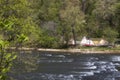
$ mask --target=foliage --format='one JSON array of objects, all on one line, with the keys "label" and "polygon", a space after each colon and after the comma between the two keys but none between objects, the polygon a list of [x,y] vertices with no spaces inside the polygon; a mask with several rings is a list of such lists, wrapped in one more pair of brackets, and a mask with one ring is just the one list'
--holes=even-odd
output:
[{"label": "foliage", "polygon": [[40,37],[37,42],[37,47],[51,48],[57,48],[57,45],[54,45],[57,43],[57,39],[55,37],[51,36],[45,32],[43,31],[42,35],[40,35]]},{"label": "foliage", "polygon": [[9,72],[8,71],[10,67],[3,67],[7,64],[10,63],[11,66],[11,61],[15,58],[13,54],[9,54],[5,51],[6,47],[4,46],[7,42],[11,46],[19,47],[21,46],[32,47],[53,48],[59,48],[68,46],[68,42],[72,37],[75,41],[79,40],[83,36],[98,38],[105,37],[111,44],[116,38],[120,38],[120,1],[118,0],[0,0],[0,43],[1,47],[0,54],[2,62],[0,64],[1,75],[0,78],[1,78],[5,77],[3,73]]},{"label": "foliage", "polygon": [[62,8],[60,10],[60,14],[59,12],[61,23],[60,24],[60,28],[62,28],[61,31],[62,34],[61,34],[64,38],[64,39],[67,43],[72,37],[76,42],[76,39],[77,37],[83,35],[79,33],[84,33],[84,23],[85,25],[84,15],[82,11],[81,12],[80,8],[79,4],[80,6],[80,2],[81,1],[77,0],[72,1],[66,0],[64,2],[63,0]]},{"label": "foliage", "polygon": [[8,45],[8,42],[6,41],[0,40],[0,80],[6,80],[7,76],[7,71],[8,73],[12,65],[12,61],[16,58],[16,55],[14,53],[10,53],[6,52],[6,49]]},{"label": "foliage", "polygon": [[111,43],[113,43],[118,35],[118,32],[108,27],[109,28],[106,28],[103,32],[104,37]]},{"label": "foliage", "polygon": [[[69,0],[62,0],[64,1],[58,0],[50,0],[52,1],[46,0],[35,0],[33,1],[32,2],[32,8],[34,9],[33,12],[34,15],[32,16],[35,23],[36,24],[37,24],[39,28],[42,28],[42,31],[46,31],[45,32],[47,34],[39,34],[40,35],[38,38],[39,44],[35,43],[40,46],[43,45],[47,45],[46,44],[44,41],[48,42],[48,45],[51,41],[51,43],[55,43],[58,46],[64,45],[64,42],[66,42],[66,46],[72,37],[75,41],[80,39],[81,37],[86,35],[90,37],[98,38],[98,37],[100,38],[105,35],[106,28],[108,27],[114,30],[112,31],[120,34],[119,27],[119,18],[116,16],[119,16],[119,1],[117,0],[105,1],[107,0],[97,0],[99,1],[93,0],[73,0],[75,1]],[[116,37],[118,36],[114,36],[114,40]],[[107,32],[106,35],[108,35]],[[48,34],[50,35],[45,35]],[[56,42],[57,39],[57,44]],[[45,47],[47,46],[43,46]],[[42,35],[42,38],[41,36]],[[59,44],[60,43],[62,44]]]},{"label": "foliage", "polygon": [[[30,41],[26,40],[25,42],[29,43],[33,43],[32,42],[37,40],[39,33],[38,35],[38,31],[40,31],[40,29],[38,29],[36,24],[34,24],[34,23],[31,16],[32,10],[30,7],[32,4],[28,1],[30,0],[0,0],[1,4],[0,2],[0,5],[2,5],[0,8],[0,16],[1,14],[0,18],[1,24],[0,23],[1,27],[0,25],[1,29],[1,33],[3,33],[2,36],[3,34],[4,38],[12,43],[12,46],[17,46],[17,43],[20,43],[19,39],[21,35],[22,38],[24,34],[24,38],[26,36],[29,40]],[[22,42],[21,44],[23,44]],[[3,25],[4,24],[6,25]]]},{"label": "foliage", "polygon": [[[120,13],[120,1],[118,0],[110,0],[112,1],[104,0],[55,0],[8,0],[0,0],[0,37],[8,41],[13,45],[10,46],[18,46],[19,43],[23,46],[33,46],[31,45],[42,47],[51,48],[58,47],[64,45],[65,41],[67,46],[69,41],[72,37],[75,41],[80,39],[83,36],[93,37],[96,38],[100,38],[104,36],[106,38],[112,38],[107,40],[115,40],[115,38],[120,37],[120,17],[119,19]],[[109,32],[110,30],[111,34],[106,32]],[[112,35],[113,37],[109,36]],[[23,41],[19,40],[22,39]]]}]

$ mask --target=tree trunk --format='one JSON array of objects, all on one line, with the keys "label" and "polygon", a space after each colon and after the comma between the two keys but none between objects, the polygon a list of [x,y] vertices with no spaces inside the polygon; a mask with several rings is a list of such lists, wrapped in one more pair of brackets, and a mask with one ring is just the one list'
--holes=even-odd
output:
[{"label": "tree trunk", "polygon": [[76,46],[76,38],[75,33],[74,26],[72,26],[72,31],[74,43],[75,43],[74,46]]}]

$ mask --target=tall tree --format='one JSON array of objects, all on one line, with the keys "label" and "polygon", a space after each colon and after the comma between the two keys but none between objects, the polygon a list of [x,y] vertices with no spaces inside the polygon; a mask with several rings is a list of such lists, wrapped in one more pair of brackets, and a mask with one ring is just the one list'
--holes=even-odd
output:
[{"label": "tall tree", "polygon": [[81,4],[81,9],[85,16],[85,22],[86,20],[85,29],[86,33],[87,31],[86,35],[90,37],[92,37],[96,36],[97,29],[96,25],[97,27],[96,22],[97,21],[93,18],[95,18],[93,14],[92,13],[96,6],[96,2],[98,1],[94,0],[80,0]]},{"label": "tall tree", "polygon": [[60,14],[61,26],[60,26],[62,30],[62,33],[64,37],[64,39],[66,42],[67,45],[69,43],[67,42],[71,39],[69,38],[73,38],[75,42],[75,46],[76,44],[76,39],[77,37],[82,35],[83,34],[79,34],[84,31],[84,26],[85,22],[84,18],[84,14],[81,10],[81,5],[80,7],[81,4],[79,0],[73,0],[75,1],[71,0],[64,0],[62,6],[62,8],[60,10]]},{"label": "tall tree", "polygon": [[[91,17],[89,21],[89,24],[93,26],[93,31],[94,29],[96,30],[92,32],[92,34],[95,33],[95,35],[93,36],[97,37],[95,36],[99,37],[103,37],[104,36],[105,38],[104,31],[105,29],[109,27],[111,27],[109,29],[110,31],[110,29],[116,31],[114,32],[118,32],[116,30],[116,26],[114,20],[115,18],[114,7],[112,6],[116,5],[117,1],[118,0],[110,0],[112,1],[105,0],[101,0],[103,1],[99,0],[95,2],[95,8],[93,10],[91,15],[89,16]],[[92,30],[92,27],[91,28]]]}]

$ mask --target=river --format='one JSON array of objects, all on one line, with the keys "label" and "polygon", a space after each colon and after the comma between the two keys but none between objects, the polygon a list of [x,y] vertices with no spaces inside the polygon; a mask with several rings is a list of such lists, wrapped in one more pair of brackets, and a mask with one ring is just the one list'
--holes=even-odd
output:
[{"label": "river", "polygon": [[120,73],[119,69],[120,65],[120,54],[83,54],[77,53],[73,54],[65,52],[46,52],[26,51],[22,51],[18,54],[18,58],[14,61],[14,65],[12,68],[11,72],[8,74],[11,78],[11,80],[120,80]]}]

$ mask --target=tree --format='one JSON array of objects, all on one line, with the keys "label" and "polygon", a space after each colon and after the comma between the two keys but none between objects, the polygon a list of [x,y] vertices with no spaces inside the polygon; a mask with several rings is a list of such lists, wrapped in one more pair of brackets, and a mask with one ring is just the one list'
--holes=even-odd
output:
[{"label": "tree", "polygon": [[85,16],[85,20],[86,22],[85,27],[86,35],[89,37],[98,37],[100,35],[98,29],[98,28],[97,25],[98,27],[97,20],[95,18],[95,14],[94,16],[93,11],[94,11],[96,7],[96,2],[98,1],[94,0],[80,0],[81,2],[81,9],[83,12]]},{"label": "tree", "polygon": [[113,4],[114,14],[114,20],[113,18],[114,22],[114,23],[116,27],[116,29],[119,33],[118,37],[120,37],[120,16],[119,18],[120,14],[120,2],[118,1],[114,6]]},{"label": "tree", "polygon": [[87,22],[88,27],[87,25],[88,28],[87,28],[91,37],[91,35],[94,37],[100,37],[104,36],[104,32],[107,30],[105,29],[109,27],[112,31],[112,29],[116,31],[114,32],[117,32],[116,27],[117,29],[116,23],[116,19],[118,18],[115,18],[114,5],[117,5],[115,4],[119,1],[115,0],[110,0],[112,1],[105,0],[101,0],[103,1],[99,0],[95,2],[94,5],[94,10],[93,8],[91,15],[88,17]]},{"label": "tree", "polygon": [[[11,46],[16,46],[15,43],[21,42],[22,44],[25,40],[26,42],[26,37],[30,38],[30,37],[34,35],[35,36],[36,36],[37,30],[40,30],[38,29],[36,29],[35,24],[33,22],[31,16],[30,18],[31,12],[30,14],[31,10],[29,7],[30,5],[28,2],[28,0],[0,0],[0,35],[2,36],[0,42],[0,80],[6,80],[6,77],[7,71],[8,73],[12,65],[12,61],[16,58],[16,55],[12,53],[8,53],[6,49],[8,49],[8,44],[9,46],[13,45]],[[31,42],[33,40],[35,40],[35,37],[34,37],[28,40]]]},{"label": "tree", "polygon": [[57,38],[58,38],[57,33],[58,35],[57,29],[59,21],[59,10],[61,2],[61,0],[50,0],[52,1],[46,0],[35,0],[34,5],[34,10],[33,15],[34,13],[33,19],[34,17],[34,22],[36,23],[39,28],[41,28],[42,32],[40,33],[43,33],[39,35],[39,38],[37,42],[38,42],[37,46],[39,47],[43,47],[47,48],[48,46],[50,49],[50,45],[52,48],[56,48],[58,42],[59,42]]},{"label": "tree", "polygon": [[[30,7],[32,4],[28,1],[30,0],[0,0],[0,6],[1,4],[0,11],[0,16],[1,14],[0,18],[2,22],[9,23],[10,21],[14,23],[13,24],[10,28],[9,26],[10,29],[6,31],[6,35],[4,35],[8,41],[10,41],[14,43],[15,45],[16,41],[14,40],[17,40],[18,36],[19,35],[23,34],[29,38],[29,43],[33,42],[34,41],[38,38],[38,32],[36,31],[40,31],[40,29],[36,27],[36,26],[33,21],[31,16],[32,10]],[[4,29],[3,30],[4,32]],[[34,38],[31,38],[32,37]]]},{"label": "tree", "polygon": [[[7,74],[9,71],[12,65],[12,61],[17,57],[16,56],[13,52],[12,53],[7,52],[7,50],[10,44],[10,42],[6,40],[6,38],[4,37],[1,38],[1,40],[0,40],[0,80],[6,80],[7,77]],[[5,34],[7,31],[10,30],[10,27],[12,26],[11,23],[8,25],[8,23],[4,23],[4,22],[3,23],[1,22],[1,25],[0,26],[1,28],[3,28],[0,30],[1,35],[5,35]],[[3,31],[4,30],[4,32]],[[2,29],[3,29],[3,30]],[[2,31],[1,30],[2,30]]]},{"label": "tree", "polygon": [[103,36],[107,39],[105,40],[108,40],[109,43],[114,43],[116,39],[117,35],[118,37],[118,32],[117,31],[112,29],[109,27],[107,29],[107,26],[103,32]]},{"label": "tree", "polygon": [[75,1],[69,0],[64,0],[62,6],[62,8],[60,10],[60,15],[59,13],[60,17],[60,21],[61,19],[60,26],[62,32],[62,36],[64,36],[64,41],[65,39],[67,46],[68,44],[68,40],[69,42],[70,38],[73,38],[75,42],[75,46],[76,44],[76,38],[79,36],[84,35],[79,33],[85,32],[84,31],[84,26],[85,22],[84,17],[85,19],[84,14],[81,10],[80,4],[81,5],[79,0],[73,0]]}]

